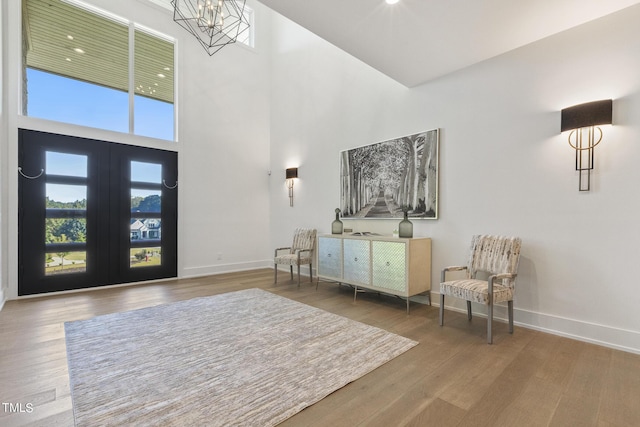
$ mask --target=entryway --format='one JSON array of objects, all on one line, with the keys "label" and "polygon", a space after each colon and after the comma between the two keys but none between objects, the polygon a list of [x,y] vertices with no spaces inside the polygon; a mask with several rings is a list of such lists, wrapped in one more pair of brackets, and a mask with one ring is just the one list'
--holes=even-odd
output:
[{"label": "entryway", "polygon": [[168,151],[36,131],[19,129],[19,254],[18,295],[26,295],[172,277],[177,276],[177,153]]}]

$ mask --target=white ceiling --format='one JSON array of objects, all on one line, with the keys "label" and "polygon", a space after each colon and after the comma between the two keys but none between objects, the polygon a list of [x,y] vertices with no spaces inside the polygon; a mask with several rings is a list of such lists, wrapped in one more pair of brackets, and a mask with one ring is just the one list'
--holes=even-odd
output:
[{"label": "white ceiling", "polygon": [[259,0],[265,5],[406,86],[412,87],[535,41],[633,5],[640,0],[400,0],[396,5],[389,5],[383,0]]}]

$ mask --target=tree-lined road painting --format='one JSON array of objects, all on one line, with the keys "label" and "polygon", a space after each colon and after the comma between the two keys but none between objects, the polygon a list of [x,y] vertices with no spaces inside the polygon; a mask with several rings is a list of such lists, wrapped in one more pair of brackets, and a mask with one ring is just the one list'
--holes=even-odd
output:
[{"label": "tree-lined road painting", "polygon": [[438,143],[439,131],[436,129],[341,152],[341,207],[344,218],[400,218],[406,210],[412,218],[437,218]]}]

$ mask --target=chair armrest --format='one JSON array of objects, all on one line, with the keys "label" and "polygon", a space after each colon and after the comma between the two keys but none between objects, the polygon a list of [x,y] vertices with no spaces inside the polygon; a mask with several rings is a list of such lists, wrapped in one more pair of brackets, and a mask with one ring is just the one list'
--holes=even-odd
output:
[{"label": "chair armrest", "polygon": [[491,277],[495,280],[507,279],[511,279],[516,278],[517,274],[513,273],[501,273],[503,274],[499,274],[490,276],[491,279]]},{"label": "chair armrest", "polygon": [[516,278],[517,274],[513,273],[503,273],[501,274],[493,275],[489,276],[488,281],[488,293],[491,294],[493,293],[493,287],[494,281],[498,280],[507,279],[512,279]]},{"label": "chair armrest", "polygon": [[297,249],[295,252],[297,256],[297,259],[300,260],[301,254],[301,253],[306,252],[312,253],[313,251],[313,249]]},{"label": "chair armrest", "polygon": [[279,248],[276,248],[274,252],[274,256],[277,256],[278,255],[278,251],[287,249],[288,250],[290,251],[291,249],[291,247],[283,247]]},{"label": "chair armrest", "polygon": [[462,271],[467,270],[468,267],[466,266],[448,266],[443,269],[441,275],[441,282],[445,282],[445,276],[446,272],[453,271]]}]

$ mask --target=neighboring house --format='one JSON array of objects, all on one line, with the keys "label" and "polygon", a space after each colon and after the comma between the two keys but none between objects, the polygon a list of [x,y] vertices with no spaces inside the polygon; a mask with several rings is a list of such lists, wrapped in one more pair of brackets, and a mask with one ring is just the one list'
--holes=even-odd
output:
[{"label": "neighboring house", "polygon": [[161,220],[157,219],[132,219],[130,227],[130,236],[131,240],[161,239]]},{"label": "neighboring house", "polygon": [[161,219],[143,219],[143,225],[147,227],[148,239],[161,239]]}]

